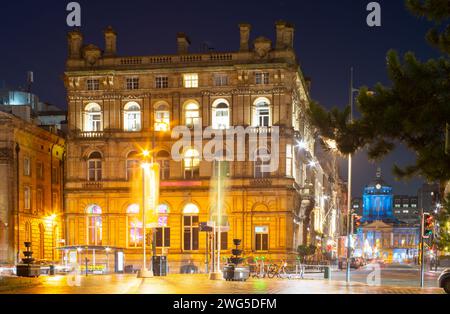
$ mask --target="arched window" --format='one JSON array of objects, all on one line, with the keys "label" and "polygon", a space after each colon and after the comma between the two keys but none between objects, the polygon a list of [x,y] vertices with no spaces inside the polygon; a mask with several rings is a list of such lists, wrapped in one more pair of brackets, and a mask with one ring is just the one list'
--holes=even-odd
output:
[{"label": "arched window", "polygon": [[124,110],[124,130],[130,132],[136,132],[141,130],[141,109],[139,104],[135,102],[130,102],[125,105]]},{"label": "arched window", "polygon": [[185,112],[185,123],[187,127],[192,128],[195,126],[199,126],[200,124],[200,114],[199,105],[196,103],[191,102],[191,103],[186,104],[184,108]]},{"label": "arched window", "polygon": [[189,179],[198,178],[199,176],[200,159],[199,156],[200,156],[199,152],[195,149],[192,148],[185,151],[183,160],[184,160],[183,164],[184,168],[184,175],[185,179]]},{"label": "arched window", "polygon": [[156,247],[161,248],[169,248],[170,246],[170,228],[168,223],[168,219],[170,211],[170,207],[166,204],[161,204],[157,206],[158,222],[158,226],[156,229]]},{"label": "arched window", "polygon": [[183,210],[183,251],[194,251],[199,249],[199,208],[194,204],[190,203],[185,206]]},{"label": "arched window", "polygon": [[101,181],[102,179],[102,155],[98,152],[94,152],[92,153],[91,153],[88,159],[88,181],[94,182]]},{"label": "arched window", "polygon": [[129,247],[142,247],[143,243],[143,226],[142,222],[139,217],[140,211],[140,204],[131,204],[127,209],[128,218],[129,226],[129,238],[128,243]]},{"label": "arched window", "polygon": [[159,151],[156,157],[157,164],[158,162],[160,166],[160,180],[168,180],[170,177],[170,156],[169,152],[165,151]]},{"label": "arched window", "polygon": [[271,125],[271,113],[270,102],[265,98],[260,98],[255,101],[254,105],[254,109],[253,126],[258,127],[270,127]]},{"label": "arched window", "polygon": [[160,132],[166,132],[170,130],[170,113],[169,106],[166,104],[159,104],[155,109],[155,131]]},{"label": "arched window", "polygon": [[39,258],[42,260],[46,259],[45,258],[45,229],[43,224],[39,224]]},{"label": "arched window", "polygon": [[126,166],[126,172],[127,170],[126,177],[128,181],[130,181],[134,179],[138,176],[140,168],[140,161],[139,154],[136,152],[130,152],[127,157]]},{"label": "arched window", "polygon": [[87,245],[102,245],[102,208],[97,205],[93,204],[86,208],[87,220]]},{"label": "arched window", "polygon": [[230,126],[230,112],[229,105],[227,101],[222,99],[219,99],[213,103],[212,110],[212,125],[213,129],[221,130],[228,129]]},{"label": "arched window", "polygon": [[257,178],[265,178],[270,176],[270,171],[271,158],[269,150],[265,148],[262,148],[257,151],[255,155],[254,168],[254,177]]},{"label": "arched window", "polygon": [[102,119],[102,110],[99,104],[95,103],[89,103],[85,108],[85,120],[84,131],[87,132],[98,132],[103,130]]}]

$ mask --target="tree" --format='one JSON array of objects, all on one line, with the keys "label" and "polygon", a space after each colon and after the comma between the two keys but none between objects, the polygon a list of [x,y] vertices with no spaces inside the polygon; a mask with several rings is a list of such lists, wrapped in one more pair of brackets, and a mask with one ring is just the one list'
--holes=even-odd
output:
[{"label": "tree", "polygon": [[[360,90],[357,107],[361,117],[349,124],[350,111],[348,107],[343,110],[335,109],[328,111],[318,103],[312,103],[309,113],[311,120],[323,137],[335,140],[340,151],[345,154],[354,153],[360,149],[367,148],[370,160],[379,160],[394,149],[398,143],[403,143],[417,155],[416,163],[405,167],[394,166],[394,174],[401,179],[419,175],[432,182],[439,181],[443,189],[446,182],[450,180],[450,156],[445,154],[445,136],[446,124],[450,122],[450,39],[450,25],[441,34],[435,27],[430,31],[427,37],[430,42],[442,52],[441,58],[420,62],[412,52],[408,52],[401,61],[396,51],[389,51],[387,57],[387,69],[391,86],[376,85],[369,94],[367,86]],[[450,0],[406,0],[407,8],[416,15],[428,17],[437,23],[442,23],[450,18]]]},{"label": "tree", "polygon": [[316,246],[312,245],[300,245],[299,247],[298,245],[297,252],[299,257],[302,263],[304,263],[307,257],[311,256],[315,254],[317,249]]},{"label": "tree", "polygon": [[450,194],[448,194],[444,202],[443,207],[438,217],[439,231],[437,235],[437,244],[440,251],[443,252],[450,253]]}]

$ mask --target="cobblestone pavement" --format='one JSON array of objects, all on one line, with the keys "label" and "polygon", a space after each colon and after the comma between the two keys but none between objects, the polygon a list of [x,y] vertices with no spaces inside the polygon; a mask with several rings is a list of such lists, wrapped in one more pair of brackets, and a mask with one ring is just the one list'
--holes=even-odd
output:
[{"label": "cobblestone pavement", "polygon": [[274,279],[251,279],[245,282],[210,281],[207,275],[172,275],[162,278],[137,279],[135,275],[109,275],[107,276],[95,276],[81,277],[80,286],[73,286],[68,278],[63,276],[48,277],[43,280],[41,285],[35,287],[14,289],[10,291],[4,291],[0,293],[33,294],[443,294],[443,290],[436,288],[418,288],[383,286],[370,286],[360,283],[352,283],[348,285],[344,282],[339,281],[317,280],[306,279],[302,280]]}]

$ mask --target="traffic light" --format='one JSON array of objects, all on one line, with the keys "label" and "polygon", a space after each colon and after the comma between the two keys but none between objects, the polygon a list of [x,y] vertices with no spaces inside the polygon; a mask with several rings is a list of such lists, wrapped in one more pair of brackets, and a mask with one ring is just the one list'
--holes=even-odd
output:
[{"label": "traffic light", "polygon": [[434,219],[432,215],[428,213],[424,213],[422,219],[422,237],[426,239],[430,238],[433,234],[434,228]]},{"label": "traffic light", "polygon": [[359,229],[361,225],[361,219],[362,217],[355,214],[353,216],[353,226],[352,231],[353,229],[353,234],[357,234]]}]

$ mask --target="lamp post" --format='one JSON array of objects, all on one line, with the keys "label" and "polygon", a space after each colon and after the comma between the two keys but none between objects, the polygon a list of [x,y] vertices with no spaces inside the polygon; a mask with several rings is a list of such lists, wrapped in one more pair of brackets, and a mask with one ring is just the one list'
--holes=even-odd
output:
[{"label": "lamp post", "polygon": [[[350,276],[351,268],[350,270],[351,247],[351,229],[350,231],[351,225],[351,207],[352,185],[352,155],[351,152],[348,156],[348,188],[347,211],[347,246],[346,269],[346,282],[349,283],[351,279]],[[353,66],[351,69],[350,92],[350,124],[353,123],[353,110],[354,102],[353,97],[355,92],[359,92],[359,90],[353,87]]]},{"label": "lamp post", "polygon": [[146,238],[146,181],[146,176],[149,170],[150,165],[147,161],[147,159],[150,154],[147,150],[143,152],[144,160],[141,165],[142,177],[142,223],[143,245],[143,265],[141,270],[139,271],[138,276],[140,278],[149,278],[153,277],[153,273],[152,269],[149,271],[146,266],[147,262],[146,253],[146,247],[147,243]]}]

